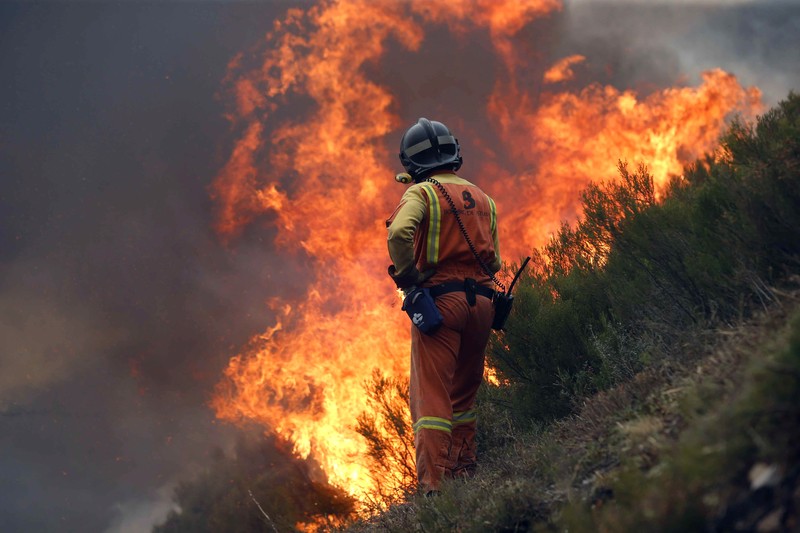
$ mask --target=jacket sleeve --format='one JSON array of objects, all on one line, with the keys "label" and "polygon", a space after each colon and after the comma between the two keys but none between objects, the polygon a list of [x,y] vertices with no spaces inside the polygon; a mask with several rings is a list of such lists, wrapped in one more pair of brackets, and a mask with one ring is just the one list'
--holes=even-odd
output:
[{"label": "jacket sleeve", "polygon": [[427,204],[420,187],[412,185],[405,192],[398,206],[392,215],[387,221],[389,255],[395,267],[397,277],[407,276],[416,270],[414,252],[414,236],[425,216]]}]

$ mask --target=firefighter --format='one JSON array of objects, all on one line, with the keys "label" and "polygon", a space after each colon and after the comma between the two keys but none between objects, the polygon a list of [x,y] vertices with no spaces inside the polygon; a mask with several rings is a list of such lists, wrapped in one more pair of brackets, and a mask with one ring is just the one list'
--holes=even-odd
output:
[{"label": "firefighter", "polygon": [[398,175],[398,181],[415,181],[404,193],[397,208],[387,221],[389,254],[392,262],[388,272],[398,288],[408,294],[420,287],[428,288],[444,321],[434,332],[425,334],[412,324],[411,332],[410,404],[415,440],[417,477],[420,489],[425,494],[437,493],[443,478],[472,476],[476,467],[476,425],[475,398],[483,376],[484,352],[490,333],[494,313],[492,298],[494,294],[492,277],[501,267],[498,242],[495,203],[480,188],[456,174],[462,164],[459,142],[443,123],[421,118],[402,137],[399,157],[407,173]]}]

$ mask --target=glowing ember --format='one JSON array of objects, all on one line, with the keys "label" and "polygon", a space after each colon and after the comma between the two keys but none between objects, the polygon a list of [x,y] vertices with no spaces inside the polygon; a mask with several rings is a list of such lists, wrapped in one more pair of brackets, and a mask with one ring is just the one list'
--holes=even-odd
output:
[{"label": "glowing ember", "polygon": [[[492,175],[490,183],[480,182],[497,201],[504,258],[512,260],[544,242],[563,220],[575,218],[579,191],[589,182],[615,178],[617,159],[647,162],[660,188],[684,164],[712,148],[728,114],[737,109],[749,115],[758,109],[759,91],[740,87],[734,77],[721,71],[709,71],[698,88],[667,89],[642,99],[632,92],[593,84],[578,92],[547,93],[532,97],[515,75],[527,60],[514,52],[514,35],[530,21],[562,7],[555,0],[466,0],[459,2],[375,2],[371,0],[341,0],[289,11],[268,36],[267,47],[233,59],[226,84],[235,101],[229,116],[239,138],[211,190],[218,209],[216,230],[228,241],[263,214],[278,230],[275,245],[284,253],[303,253],[309,258],[314,272],[304,299],[282,306],[278,323],[256,339],[239,355],[232,358],[212,403],[219,418],[254,421],[294,442],[297,454],[316,458],[332,483],[365,501],[375,489],[365,443],[353,428],[365,404],[363,386],[376,367],[389,376],[406,376],[409,346],[408,325],[386,271],[385,219],[403,191],[392,179],[397,166],[394,149],[403,128],[419,117],[395,117],[396,97],[367,75],[369,65],[380,62],[390,41],[413,53],[420,48],[427,26],[444,22],[451,31],[487,39],[506,70],[496,81],[485,112],[503,139],[504,155],[526,171],[506,170],[502,165],[476,162],[494,160],[488,153],[470,153],[464,176]],[[566,79],[570,66],[581,60],[573,56],[552,67]],[[261,65],[252,71],[243,66],[251,62]]]}]

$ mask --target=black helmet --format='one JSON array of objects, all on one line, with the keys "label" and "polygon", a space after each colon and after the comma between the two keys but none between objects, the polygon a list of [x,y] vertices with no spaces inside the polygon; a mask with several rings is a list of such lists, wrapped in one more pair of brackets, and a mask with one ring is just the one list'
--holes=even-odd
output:
[{"label": "black helmet", "polygon": [[399,157],[402,164],[408,173],[418,182],[422,180],[433,171],[438,169],[457,170],[461,167],[462,163],[458,141],[443,123],[420,118],[417,123],[410,127],[403,136],[401,140]]}]

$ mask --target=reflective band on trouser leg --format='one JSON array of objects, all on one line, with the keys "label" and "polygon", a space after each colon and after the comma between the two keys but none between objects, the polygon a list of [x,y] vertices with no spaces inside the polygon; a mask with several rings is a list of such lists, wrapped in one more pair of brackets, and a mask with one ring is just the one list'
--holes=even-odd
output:
[{"label": "reflective band on trouser leg", "polygon": [[415,451],[415,462],[419,487],[423,491],[438,490],[442,479],[450,475],[451,467],[449,459],[452,425],[451,421],[444,418],[431,416],[422,416],[413,424]]},{"label": "reflective band on trouser leg", "polygon": [[438,490],[441,480],[450,474],[451,466],[448,461],[450,448],[452,424],[449,420],[438,417],[421,417],[413,426],[415,438],[415,448],[416,468],[420,487],[423,491]]},{"label": "reflective band on trouser leg", "polygon": [[443,418],[435,417],[422,417],[412,426],[415,433],[422,429],[433,429],[450,433],[453,425],[450,421]]},{"label": "reflective band on trouser leg", "polygon": [[476,411],[474,409],[463,412],[453,412],[453,426],[458,425],[476,421],[477,417]]}]

